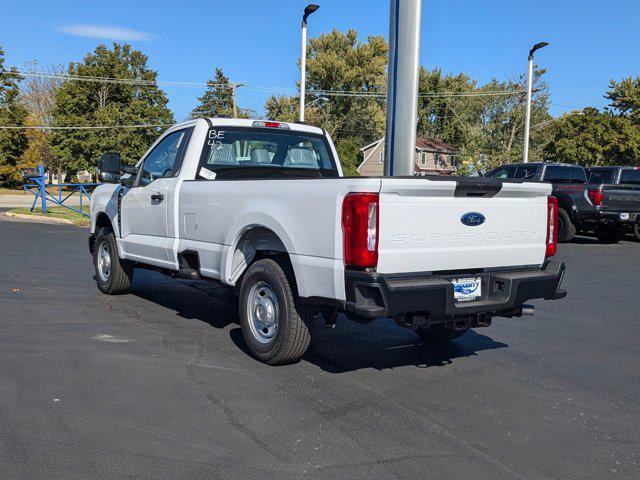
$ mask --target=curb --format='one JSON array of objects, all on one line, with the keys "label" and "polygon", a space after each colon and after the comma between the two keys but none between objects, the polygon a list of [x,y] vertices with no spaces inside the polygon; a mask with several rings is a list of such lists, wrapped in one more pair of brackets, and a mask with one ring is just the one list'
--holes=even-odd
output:
[{"label": "curb", "polygon": [[[66,219],[57,218],[44,216],[45,215],[29,215],[17,213],[9,212],[4,212],[4,216],[21,219],[36,221],[47,223],[61,224],[76,225],[73,221]],[[78,226],[83,226],[82,224]]]}]

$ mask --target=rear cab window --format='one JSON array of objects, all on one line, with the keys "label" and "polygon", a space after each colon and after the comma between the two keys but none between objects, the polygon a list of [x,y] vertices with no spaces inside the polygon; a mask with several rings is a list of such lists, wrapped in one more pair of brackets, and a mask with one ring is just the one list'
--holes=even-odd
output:
[{"label": "rear cab window", "polygon": [[615,173],[615,169],[611,168],[612,169],[590,169],[588,172],[588,177],[589,183],[596,184],[609,184],[614,183]]},{"label": "rear cab window", "polygon": [[621,173],[620,182],[622,184],[640,184],[640,170],[636,169],[623,169]]},{"label": "rear cab window", "polygon": [[546,167],[543,181],[554,183],[587,183],[587,178],[584,168],[576,166],[569,166],[551,165]]},{"label": "rear cab window", "polygon": [[338,177],[336,162],[326,138],[322,135],[292,130],[285,128],[235,127],[221,126],[209,128],[198,169],[198,179],[231,178],[323,177]]},{"label": "rear cab window", "polygon": [[489,172],[484,176],[494,178],[503,178],[501,179],[513,178],[515,173],[516,167],[512,165],[507,166],[499,167]]},{"label": "rear cab window", "polygon": [[540,171],[540,167],[537,165],[529,165],[525,164],[517,166],[515,171],[514,178],[528,180],[536,180]]}]

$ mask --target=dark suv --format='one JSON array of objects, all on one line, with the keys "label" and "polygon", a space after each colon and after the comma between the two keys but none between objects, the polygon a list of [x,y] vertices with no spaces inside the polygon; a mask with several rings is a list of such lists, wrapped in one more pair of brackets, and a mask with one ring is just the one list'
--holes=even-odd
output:
[{"label": "dark suv", "polygon": [[588,198],[586,189],[587,177],[585,170],[582,166],[560,163],[542,162],[540,163],[514,164],[501,166],[487,173],[486,177],[518,179],[525,181],[542,181],[552,183],[554,196],[558,198],[558,242],[568,242],[572,240],[577,231],[585,228],[594,215],[594,207]]}]

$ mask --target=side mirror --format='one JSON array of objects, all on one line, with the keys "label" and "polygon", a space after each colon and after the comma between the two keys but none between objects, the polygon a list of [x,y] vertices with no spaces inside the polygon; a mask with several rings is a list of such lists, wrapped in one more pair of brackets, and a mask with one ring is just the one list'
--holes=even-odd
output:
[{"label": "side mirror", "polygon": [[128,188],[132,188],[135,182],[138,171],[138,167],[124,166],[123,169],[123,174],[121,177],[120,182],[123,186]]},{"label": "side mirror", "polygon": [[119,183],[121,176],[121,157],[119,153],[111,152],[110,153],[106,153],[101,156],[98,163],[98,175],[99,181],[107,183]]}]

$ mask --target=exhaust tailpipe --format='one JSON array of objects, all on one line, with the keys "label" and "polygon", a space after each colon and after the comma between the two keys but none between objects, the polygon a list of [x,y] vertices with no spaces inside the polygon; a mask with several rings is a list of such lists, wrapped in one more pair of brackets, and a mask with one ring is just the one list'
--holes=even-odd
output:
[{"label": "exhaust tailpipe", "polygon": [[524,316],[533,316],[535,312],[534,313],[535,308],[533,305],[525,304],[523,304],[522,307],[522,313],[520,313]]}]

